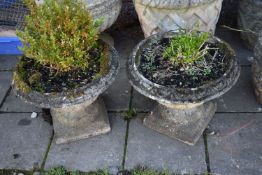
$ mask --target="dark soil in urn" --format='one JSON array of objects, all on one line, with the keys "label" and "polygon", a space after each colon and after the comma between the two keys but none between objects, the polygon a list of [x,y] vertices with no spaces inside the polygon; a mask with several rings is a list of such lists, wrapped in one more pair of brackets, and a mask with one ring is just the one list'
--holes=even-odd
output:
[{"label": "dark soil in urn", "polygon": [[[210,48],[216,48],[216,50],[209,50],[207,55],[205,57],[206,66],[211,67],[211,71],[207,74],[203,71],[199,71],[198,73],[189,75],[187,70],[182,66],[173,64],[169,59],[162,56],[165,49],[168,47],[170,40],[169,38],[164,38],[157,42],[151,44],[147,47],[142,49],[141,59],[139,65],[139,72],[146,78],[152,82],[160,85],[167,86],[171,86],[181,88],[196,88],[208,83],[208,82],[213,81],[222,77],[228,68],[229,59],[224,59],[228,57],[227,56],[224,49],[220,47],[216,44],[210,43],[205,43]],[[199,69],[197,68],[204,70],[204,67],[200,67],[195,64],[193,67]]]}]

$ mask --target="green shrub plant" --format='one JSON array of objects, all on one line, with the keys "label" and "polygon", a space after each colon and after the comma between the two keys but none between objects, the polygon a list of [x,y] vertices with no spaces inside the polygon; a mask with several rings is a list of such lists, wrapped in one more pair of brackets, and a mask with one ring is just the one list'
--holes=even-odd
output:
[{"label": "green shrub plant", "polygon": [[30,13],[26,18],[26,25],[24,31],[17,31],[18,36],[24,45],[21,49],[26,57],[33,59],[40,64],[49,66],[54,69],[60,72],[68,71],[70,70],[87,68],[90,62],[90,58],[88,51],[97,47],[98,33],[97,27],[99,26],[99,21],[94,22],[88,11],[85,4],[84,4],[79,0],[45,0],[43,4],[39,6],[36,5],[34,0],[24,0],[29,9]]},{"label": "green shrub plant", "polygon": [[195,30],[184,30],[180,29],[177,35],[171,39],[169,44],[167,48],[165,49],[163,53],[163,57],[169,59],[172,64],[182,67],[184,71],[188,74],[193,76],[197,74],[203,74],[207,75],[211,73],[212,66],[211,64],[207,64],[206,59],[207,58],[214,57],[209,54],[210,49],[211,50],[218,50],[218,48],[210,48],[207,43],[210,38],[211,38],[211,34],[207,32],[198,32]]},{"label": "green shrub plant", "polygon": [[[35,0],[24,0],[25,4],[29,10],[29,14],[27,15],[25,20],[26,24],[24,30],[18,30],[17,35],[24,45],[19,49],[25,54],[18,65],[14,77],[17,87],[24,92],[29,93],[32,86],[34,90],[44,93],[46,89],[42,83],[44,82],[42,72],[43,68],[47,68],[49,71],[49,75],[44,75],[55,77],[60,84],[61,82],[59,77],[68,77],[62,75],[68,75],[72,76],[72,72],[79,72],[75,75],[76,79],[80,74],[85,76],[87,75],[91,77],[90,79],[95,79],[107,73],[109,58],[109,48],[100,41],[98,27],[102,24],[102,19],[98,20],[93,20],[85,3],[81,0],[44,0],[44,3],[40,5],[36,5]],[[36,71],[32,70],[28,71],[28,62],[31,62]],[[69,87],[74,89],[80,85],[76,82]],[[92,72],[92,76],[89,74],[80,72]]]}]

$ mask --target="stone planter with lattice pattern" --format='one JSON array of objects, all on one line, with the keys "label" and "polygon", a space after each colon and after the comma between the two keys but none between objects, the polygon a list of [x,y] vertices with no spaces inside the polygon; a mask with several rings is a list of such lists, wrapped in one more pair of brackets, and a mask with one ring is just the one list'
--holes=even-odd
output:
[{"label": "stone planter with lattice pattern", "polygon": [[[83,0],[86,2],[87,6],[87,7],[94,18],[94,19],[98,19],[102,18],[103,20],[103,24],[99,27],[100,32],[102,32],[109,28],[115,22],[118,17],[118,16],[120,13],[122,4],[122,0]],[[36,0],[37,5],[38,4],[40,4],[44,1],[42,0]]]},{"label": "stone planter with lattice pattern", "polygon": [[191,28],[197,26],[198,31],[209,31],[213,33],[215,32],[216,24],[217,24],[221,9],[223,0],[182,0],[184,1],[178,0],[134,0],[135,7],[138,14],[141,25],[146,38],[147,37],[155,33],[179,29],[180,28]]}]

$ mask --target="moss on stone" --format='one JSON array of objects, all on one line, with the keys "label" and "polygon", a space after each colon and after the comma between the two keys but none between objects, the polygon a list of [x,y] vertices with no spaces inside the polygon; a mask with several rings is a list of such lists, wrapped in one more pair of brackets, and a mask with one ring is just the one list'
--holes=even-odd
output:
[{"label": "moss on stone", "polygon": [[100,61],[100,73],[102,76],[107,74],[109,70],[110,54],[110,49],[108,45],[105,45],[99,61]]},{"label": "moss on stone", "polygon": [[110,49],[108,45],[104,45],[102,49],[101,50],[99,61],[100,65],[100,71],[94,76],[94,80],[96,80],[107,74],[109,71],[110,54]]},{"label": "moss on stone", "polygon": [[18,72],[14,72],[14,76],[13,77],[15,84],[16,87],[22,92],[26,94],[29,94],[32,90],[28,85],[28,84],[24,82],[22,78],[21,78],[19,73]]}]

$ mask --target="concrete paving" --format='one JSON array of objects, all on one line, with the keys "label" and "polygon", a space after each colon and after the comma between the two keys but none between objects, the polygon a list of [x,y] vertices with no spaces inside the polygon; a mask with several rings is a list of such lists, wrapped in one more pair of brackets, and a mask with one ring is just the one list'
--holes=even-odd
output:
[{"label": "concrete paving", "polygon": [[143,32],[142,32],[140,27],[132,27],[122,31],[118,31],[118,30],[110,32],[115,41],[115,48],[119,51],[120,59],[120,64],[122,68],[125,68],[126,66],[126,62],[130,54],[135,46],[143,39],[144,39]]},{"label": "concrete paving", "polygon": [[[11,56],[0,56],[0,103],[4,102],[0,108],[0,169],[20,169],[28,170],[41,165],[44,161],[44,153],[48,153],[44,168],[48,169],[60,165],[64,166],[69,170],[91,171],[104,168],[111,170],[120,169],[123,158],[125,162],[125,168],[131,169],[138,165],[150,167],[156,169],[167,169],[177,173],[194,173],[206,172],[208,165],[205,161],[209,156],[211,172],[219,174],[225,174],[230,175],[241,174],[255,175],[262,174],[262,151],[262,137],[260,132],[262,124],[262,106],[256,102],[251,82],[251,74],[250,65],[253,55],[251,51],[247,50],[236,32],[229,32],[218,28],[217,35],[229,42],[236,51],[242,67],[241,76],[237,84],[226,94],[218,100],[218,111],[210,125],[207,139],[208,153],[206,153],[203,138],[193,147],[184,144],[178,141],[169,138],[143,126],[140,119],[147,113],[140,113],[136,119],[131,120],[128,133],[126,133],[127,123],[121,117],[123,111],[127,110],[130,99],[131,86],[126,75],[125,65],[131,51],[138,42],[143,39],[143,34],[139,27],[133,27],[123,31],[110,31],[115,41],[115,46],[120,53],[121,69],[117,79],[103,95],[106,106],[110,113],[112,128],[111,133],[68,144],[60,145],[51,144],[51,148],[49,151],[48,146],[52,133],[52,127],[41,116],[43,110],[27,104],[15,96],[13,92],[7,93],[12,79],[12,72],[17,62],[17,57]],[[133,96],[133,107],[140,112],[149,112],[156,103],[134,91]],[[30,118],[32,111],[38,112],[39,117],[35,119]],[[126,136],[128,136],[127,144],[125,145]],[[126,156],[124,156],[124,148],[126,148]]]},{"label": "concrete paving", "polygon": [[215,132],[215,135],[208,136],[208,140],[209,156],[211,165],[211,169],[213,173],[231,175],[255,175],[262,174],[262,131],[261,133],[262,125],[262,113],[258,114],[251,113],[249,114],[217,114],[211,123],[209,130]]},{"label": "concrete paving", "polygon": [[123,111],[128,109],[129,102],[131,89],[131,86],[128,80],[127,75],[126,69],[122,68],[122,70],[121,68],[118,75],[116,78],[115,82],[109,87],[107,91],[105,91],[103,95],[102,94],[106,106],[109,111]]},{"label": "concrete paving", "polygon": [[134,168],[139,165],[142,165],[154,169],[169,170],[176,173],[202,173],[207,171],[205,160],[205,149],[202,137],[197,144],[193,147],[185,144],[176,140],[171,139],[168,137],[158,133],[144,126],[143,125],[141,120],[144,115],[140,114],[136,120],[132,120],[130,124],[129,131],[128,147],[126,159],[126,164],[125,168],[130,169]]},{"label": "concrete paving", "polygon": [[79,170],[85,172],[94,171],[100,169],[106,169],[114,167],[119,169],[121,166],[123,155],[125,135],[125,130],[126,122],[121,118],[119,114],[110,114],[110,120],[112,131],[108,134],[102,135],[88,139],[67,144],[57,145],[53,142],[47,158],[45,169],[49,169],[53,167],[60,166],[64,166],[68,170]]},{"label": "concrete paving", "polygon": [[218,107],[217,112],[262,112],[262,107],[261,105],[257,103],[252,84],[251,77],[251,68],[249,67],[242,67],[241,74],[241,75],[236,85],[228,92],[221,97],[221,98],[217,99]]},{"label": "concrete paving", "polygon": [[18,61],[18,56],[1,55],[0,55],[0,71],[13,70],[14,70],[16,65]]},{"label": "concrete paving", "polygon": [[27,112],[27,113],[34,112],[41,112],[42,110],[42,109],[26,103],[14,94],[13,90],[12,89],[10,93],[6,98],[5,103],[3,105],[0,109],[0,111],[5,112],[24,112],[22,113]]},{"label": "concrete paving", "polygon": [[6,96],[7,93],[10,87],[12,79],[12,72],[0,72],[0,104],[1,104]]},{"label": "concrete paving", "polygon": [[42,117],[40,116],[34,119],[31,119],[30,114],[0,114],[0,169],[10,169],[31,170],[34,168],[40,168],[41,165],[44,159],[45,154],[48,147],[48,144],[51,138],[52,132],[52,127],[48,123],[44,121]]}]

